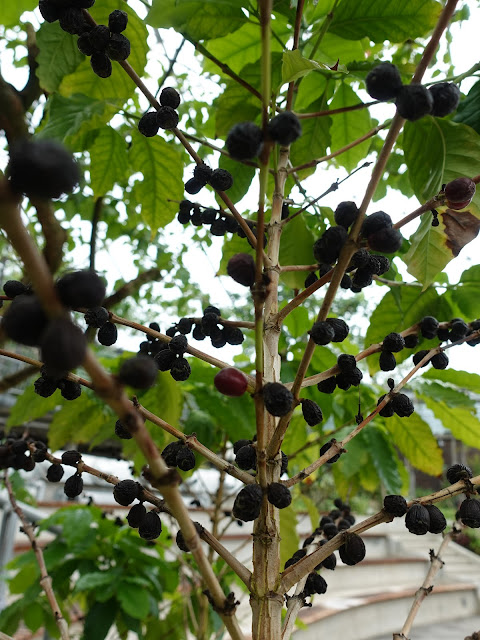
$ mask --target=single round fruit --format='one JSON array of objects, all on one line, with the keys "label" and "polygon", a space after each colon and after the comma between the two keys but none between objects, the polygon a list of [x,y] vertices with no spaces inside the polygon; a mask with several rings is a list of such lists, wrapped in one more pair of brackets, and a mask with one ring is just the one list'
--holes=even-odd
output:
[{"label": "single round fruit", "polygon": [[457,86],[452,83],[445,82],[430,86],[429,91],[433,98],[432,116],[443,117],[448,115],[457,109],[460,99],[461,93]]},{"label": "single round fruit", "polygon": [[243,395],[247,389],[248,385],[247,377],[238,369],[232,367],[228,367],[221,370],[214,378],[214,384],[217,390],[224,395],[232,397],[235,397]]},{"label": "single round fruit", "polygon": [[457,210],[463,208],[469,204],[475,193],[476,189],[476,185],[470,178],[462,177],[453,180],[446,185],[444,192],[449,207]]},{"label": "single round fruit", "polygon": [[402,85],[401,77],[397,67],[391,63],[387,62],[382,62],[371,70],[366,77],[366,86],[368,94],[374,99],[383,101],[395,98]]},{"label": "single round fruit", "polygon": [[426,87],[420,84],[403,85],[398,92],[396,100],[397,112],[403,118],[410,121],[415,121],[426,115],[430,114],[433,108],[434,100],[431,94]]},{"label": "single round fruit", "polygon": [[7,171],[12,190],[25,194],[30,197],[49,198],[59,198],[62,194],[71,192],[78,184],[80,176],[79,169],[71,152],[58,142],[50,140],[20,140],[11,145],[10,160]]}]

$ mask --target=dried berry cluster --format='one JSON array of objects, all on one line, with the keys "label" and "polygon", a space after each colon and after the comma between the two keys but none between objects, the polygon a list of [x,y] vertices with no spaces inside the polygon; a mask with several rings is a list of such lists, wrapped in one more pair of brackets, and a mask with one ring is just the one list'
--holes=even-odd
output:
[{"label": "dried berry cluster", "polygon": [[[4,470],[10,468],[16,470],[32,471],[35,467],[35,463],[43,461],[46,458],[39,454],[31,452],[28,445],[30,441],[22,438],[18,439],[13,437],[7,437],[0,445],[0,470]],[[46,447],[43,442],[31,440],[37,451],[46,453]]]},{"label": "dried berry cluster", "polygon": [[40,13],[46,21],[51,23],[58,20],[61,28],[68,33],[79,36],[77,43],[79,51],[90,58],[92,70],[100,77],[107,78],[112,74],[112,65],[111,60],[120,61],[126,60],[130,54],[130,41],[122,33],[127,27],[128,17],[127,13],[121,10],[116,10],[110,13],[107,25],[94,25],[93,21],[88,20],[85,10],[93,6],[96,0],[66,0],[61,3],[54,0],[40,0],[39,5]]},{"label": "dried berry cluster", "polygon": [[40,370],[41,376],[34,381],[34,392],[44,398],[51,396],[57,388],[60,389],[62,397],[68,400],[76,400],[81,394],[82,389],[80,384],[73,380],[63,377],[50,376],[48,369],[44,364]]},{"label": "dried berry cluster", "polygon": [[[153,364],[156,365],[155,374],[157,370],[164,371],[169,371],[171,376],[177,381],[183,381],[187,380],[191,373],[191,368],[184,355],[188,347],[188,342],[186,337],[182,333],[179,335],[174,335],[167,344],[151,336],[147,336],[147,340],[140,343],[137,358],[137,362],[140,358],[142,362],[150,362],[148,370],[153,378],[152,385],[156,376],[153,374]],[[155,331],[160,331],[159,323],[153,322],[148,326]]]},{"label": "dried berry cluster", "polygon": [[174,468],[177,467],[183,471],[190,471],[195,467],[196,459],[193,451],[182,441],[174,441],[166,446],[161,454],[164,459],[167,466]]},{"label": "dried berry cluster", "polygon": [[187,335],[192,331],[192,336],[195,340],[202,341],[207,337],[210,338],[212,346],[216,348],[221,348],[227,344],[234,345],[238,345],[242,344],[244,340],[244,336],[240,328],[234,326],[226,323],[221,317],[221,311],[213,305],[209,305],[204,309],[202,318],[198,321],[191,318],[181,318],[178,323],[169,328],[165,334],[173,338],[177,333]]},{"label": "dried berry cluster", "polygon": [[[410,398],[405,393],[393,393],[390,398],[389,402],[378,412],[383,417],[392,417],[395,413],[400,417],[409,417],[414,411],[414,406]],[[377,406],[386,397],[386,393],[377,400]]]},{"label": "dried berry cluster", "polygon": [[112,65],[111,60],[118,61],[123,61],[127,59],[130,54],[130,40],[121,33],[127,28],[128,16],[126,12],[120,10],[116,10],[109,14],[108,25],[97,25],[87,31],[83,31],[79,36],[77,43],[78,48],[84,55],[89,56],[92,69],[97,76],[104,78],[109,77],[112,73]]},{"label": "dried berry cluster", "polygon": [[142,116],[138,124],[138,129],[141,134],[147,137],[152,137],[156,135],[160,129],[168,130],[177,128],[179,117],[176,110],[180,103],[180,95],[172,86],[162,89],[159,97],[160,105],[159,109],[154,111],[149,111]]},{"label": "dried berry cluster", "polygon": [[366,78],[367,91],[371,97],[380,101],[395,99],[398,113],[407,120],[414,121],[428,114],[438,117],[443,117],[455,111],[459,103],[460,97],[460,91],[455,84],[447,82],[437,83],[428,88],[420,84],[413,84],[403,85],[398,67],[388,62],[383,62],[369,72]]},{"label": "dried berry cluster", "polygon": [[226,232],[240,234],[241,228],[233,216],[224,212],[211,207],[203,207],[188,200],[181,200],[179,207],[179,212],[177,218],[180,223],[185,225],[189,223],[197,227],[205,225],[209,226],[210,233],[215,236],[225,236]]},{"label": "dried berry cluster", "polygon": [[352,386],[358,386],[363,378],[363,375],[360,369],[358,368],[355,356],[347,354],[340,354],[337,359],[337,365],[341,371],[337,375],[324,379],[317,384],[317,388],[320,392],[329,394],[334,392],[337,387],[343,390],[347,390]]}]

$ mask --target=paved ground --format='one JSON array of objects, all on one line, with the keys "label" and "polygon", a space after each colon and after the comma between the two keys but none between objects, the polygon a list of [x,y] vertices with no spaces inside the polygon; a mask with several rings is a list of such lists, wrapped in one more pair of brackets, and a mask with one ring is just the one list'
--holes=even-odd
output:
[{"label": "paved ground", "polygon": [[[451,621],[438,624],[421,627],[413,627],[408,640],[461,640],[470,635],[475,631],[480,631],[480,616],[470,617],[470,618]],[[377,636],[370,640],[392,640],[392,634],[382,636]]]}]

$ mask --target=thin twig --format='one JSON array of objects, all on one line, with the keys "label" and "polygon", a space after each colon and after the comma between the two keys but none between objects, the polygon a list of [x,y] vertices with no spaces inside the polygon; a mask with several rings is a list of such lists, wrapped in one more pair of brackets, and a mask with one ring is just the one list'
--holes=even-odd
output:
[{"label": "thin twig", "polygon": [[404,638],[408,638],[410,632],[415,618],[421,605],[426,597],[433,591],[434,580],[439,570],[443,567],[444,563],[442,557],[445,550],[451,541],[455,533],[454,529],[445,535],[436,555],[431,549],[430,558],[431,564],[429,570],[421,587],[417,591],[413,603],[402,628],[400,634],[394,633],[393,640]]},{"label": "thin twig", "polygon": [[342,154],[374,136],[380,131],[388,127],[391,122],[387,122],[377,126],[362,136],[341,148],[320,158],[296,166],[288,170],[288,174],[308,168],[312,168],[323,162],[325,162]]},{"label": "thin twig", "polygon": [[48,573],[42,551],[36,540],[33,527],[26,518],[22,510],[17,503],[13,491],[7,472],[4,475],[4,480],[11,504],[13,509],[22,523],[22,527],[23,531],[28,537],[38,565],[40,570],[40,584],[44,591],[61,636],[62,640],[69,640],[69,634],[68,627],[57,601],[52,585],[52,580]]},{"label": "thin twig", "polygon": [[94,272],[95,270],[96,248],[97,240],[98,225],[100,218],[103,206],[103,197],[98,197],[95,201],[93,210],[91,226],[90,247],[89,269]]}]

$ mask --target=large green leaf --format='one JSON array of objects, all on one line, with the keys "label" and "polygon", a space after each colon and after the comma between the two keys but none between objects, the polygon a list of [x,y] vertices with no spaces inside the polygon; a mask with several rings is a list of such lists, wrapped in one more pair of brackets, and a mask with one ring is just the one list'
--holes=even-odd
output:
[{"label": "large green leaf", "polygon": [[296,514],[292,506],[287,507],[287,508],[280,510],[280,563],[283,568],[285,563],[295,552],[299,547],[299,537],[296,530],[297,520]]},{"label": "large green leaf", "polygon": [[233,125],[239,122],[248,120],[253,121],[261,114],[261,102],[256,98],[243,87],[235,83],[230,83],[227,87],[214,103],[215,107],[215,137],[226,137]]},{"label": "large green leaf", "polygon": [[125,138],[112,128],[107,126],[100,130],[90,151],[91,169],[90,173],[91,177],[91,187],[96,198],[103,196],[113,188],[114,184],[122,183],[127,176],[129,165],[129,160]]},{"label": "large green leaf", "polygon": [[167,28],[172,27],[194,40],[198,40],[218,38],[239,29],[246,21],[246,17],[239,6],[232,2],[201,2],[189,0],[178,2],[174,0],[154,0],[146,19],[147,23],[156,28]]},{"label": "large green leaf", "polygon": [[[85,60],[85,56],[78,50],[76,43],[76,37],[62,30],[58,22],[52,23],[44,22],[37,33],[37,40],[39,48],[39,52],[36,59],[38,64],[36,72],[41,87],[46,91],[50,93],[57,90],[63,78],[68,74],[74,72],[81,62]],[[12,5],[17,4],[13,2]]]},{"label": "large green leaf", "polygon": [[[464,393],[446,384],[440,384],[440,382],[430,382],[427,384],[420,384],[418,393],[421,395],[428,395],[435,401],[444,401],[450,408],[461,407],[471,410],[475,410],[475,404],[474,400]],[[415,390],[417,391],[417,386]]]},{"label": "large green leaf", "polygon": [[[229,189],[228,194],[233,203],[236,203],[244,197],[248,191],[255,175],[255,167],[250,166],[236,161],[222,154],[220,157],[218,165],[220,168],[228,170],[234,177],[234,181],[233,186]],[[220,200],[223,207],[224,205],[223,201]],[[217,200],[220,198],[217,194]]]},{"label": "large green leaf", "polygon": [[18,24],[21,16],[25,11],[32,11],[38,4],[37,0],[16,0],[13,2],[10,0],[0,0],[0,13],[2,24],[8,27],[14,26]]},{"label": "large green leaf", "polygon": [[444,402],[440,402],[428,396],[423,396],[423,399],[428,407],[432,410],[436,418],[442,422],[445,428],[449,430],[455,438],[460,440],[468,446],[476,448],[480,448],[480,420],[467,409],[457,407],[453,408],[449,406]]},{"label": "large green leaf", "polygon": [[[327,148],[331,145],[330,130],[332,122],[332,118],[328,116],[318,118],[310,118],[302,121],[302,135],[291,147],[291,160],[294,167],[321,157],[325,155]],[[324,100],[320,100],[310,105],[308,110],[314,112],[325,108]]]},{"label": "large green leaf", "polygon": [[365,437],[368,444],[368,449],[373,462],[374,467],[387,492],[393,494],[398,494],[402,485],[402,481],[398,471],[397,460],[397,456],[391,443],[384,431],[380,428],[374,425],[369,425],[365,432]]},{"label": "large green leaf", "polygon": [[[286,225],[282,234],[279,260],[281,265],[290,265],[311,264],[314,262],[312,250],[315,239],[312,232],[305,223],[302,216],[299,215]],[[302,271],[292,271],[281,274],[282,281],[293,289],[303,289],[305,279],[309,272]]]},{"label": "large green leaf", "polygon": [[116,596],[119,601],[122,608],[128,615],[136,619],[143,619],[148,615],[150,604],[146,593],[144,589],[138,587],[137,585],[131,584],[125,581],[121,581],[118,586]]},{"label": "large green leaf", "polygon": [[365,51],[369,46],[368,38],[364,38],[362,41],[346,39],[328,30],[324,35],[321,41],[316,58],[320,60],[319,56],[326,56],[335,63],[338,59],[341,65],[346,65],[350,62],[363,60],[365,56]]},{"label": "large green leaf", "polygon": [[416,468],[430,475],[437,476],[442,473],[443,465],[442,451],[428,424],[417,413],[413,413],[409,418],[400,418],[396,415],[385,420],[385,424],[387,429],[391,435],[392,442],[409,461]]},{"label": "large green leaf", "polygon": [[454,385],[461,389],[465,389],[476,393],[480,393],[480,375],[463,371],[455,370],[450,368],[443,370],[439,370],[432,367],[425,372],[422,377],[431,380],[436,380]]},{"label": "large green leaf", "polygon": [[84,591],[88,591],[105,587],[118,579],[119,572],[115,570],[110,570],[106,571],[101,571],[82,574],[76,582],[75,587],[75,592]]},{"label": "large green leaf", "polygon": [[[86,59],[75,72],[64,77],[59,89],[63,96],[70,96],[76,93],[82,93],[93,98],[102,99],[127,99],[134,93],[135,85],[118,63],[114,62],[112,74],[109,78],[101,78],[92,71],[90,60]],[[129,7],[127,3],[122,3],[122,9],[128,13],[128,25],[124,33],[129,39],[131,43],[131,52],[128,61],[138,75],[142,76],[145,65],[147,53],[149,49],[147,42],[148,33],[143,21],[138,17],[134,10]],[[93,17],[99,24],[108,24],[108,16],[113,10],[118,9],[118,0],[103,0],[89,10]]]},{"label": "large green leaf", "polygon": [[115,619],[117,611],[116,601],[112,599],[106,602],[96,602],[89,608],[85,619],[83,636],[84,640],[103,640],[106,636]]},{"label": "large green leaf", "polygon": [[449,292],[452,296],[455,303],[468,320],[472,320],[476,318],[480,317],[480,266],[476,265],[464,271],[459,282],[454,290]]},{"label": "large green leaf", "polygon": [[54,93],[47,102],[47,120],[45,126],[37,133],[37,137],[54,139],[61,141],[73,151],[80,151],[84,149],[85,138],[87,134],[100,128],[113,117],[118,108],[117,104],[110,102],[91,98],[82,94],[76,94],[68,98]]},{"label": "large green leaf", "polygon": [[334,11],[334,16],[329,30],[344,38],[356,40],[363,38],[367,35],[374,42],[381,43],[386,40],[394,43],[426,35],[435,25],[441,10],[441,4],[432,0],[373,0],[343,0]]},{"label": "large green leaf", "polygon": [[61,403],[62,399],[58,390],[53,395],[48,398],[44,398],[35,393],[33,384],[30,384],[17,399],[10,411],[6,424],[7,428],[24,424],[36,418],[42,417]]},{"label": "large green leaf", "polygon": [[[403,148],[410,181],[416,196],[422,203],[437,194],[440,190],[443,183],[447,183],[458,177],[476,175],[480,173],[480,135],[466,125],[430,116],[426,116],[415,122],[407,122],[404,129],[403,140]],[[478,190],[473,200],[476,207],[472,209],[475,215],[479,215],[480,201]]]},{"label": "large green leaf", "polygon": [[[233,34],[210,41],[207,47],[208,51],[230,67],[234,72],[239,73],[245,65],[255,62],[261,58],[261,49],[260,26],[249,22],[245,24]],[[287,31],[284,21],[279,21],[278,25],[275,25],[277,35],[282,36],[289,32]],[[283,48],[276,39],[272,39],[272,51],[283,51]]]},{"label": "large green leaf", "polygon": [[[372,121],[367,108],[356,111],[349,111],[332,116],[332,125],[330,129],[332,149],[337,150],[342,148],[365,134],[372,129]],[[364,160],[370,145],[370,140],[367,140],[362,143],[346,151],[336,158],[336,162],[351,172],[361,160]],[[342,82],[335,92],[334,97],[329,106],[332,109],[342,108],[348,106],[360,103],[361,101],[356,94],[346,82]]]},{"label": "large green leaf", "polygon": [[480,82],[476,82],[470,90],[465,99],[461,101],[453,118],[454,121],[462,123],[471,127],[478,133],[480,134]]},{"label": "large green leaf", "polygon": [[182,156],[171,143],[167,143],[161,136],[146,138],[136,131],[133,131],[130,153],[130,163],[132,172],[139,172],[143,173],[143,178],[135,183],[134,190],[137,202],[141,203],[140,215],[144,223],[154,232],[163,227],[173,220],[178,210],[178,205],[168,200],[182,200],[184,192],[182,161]]},{"label": "large green leaf", "polygon": [[432,226],[432,215],[429,211],[421,216],[421,223],[418,229],[410,238],[410,247],[408,251],[404,256],[404,260],[408,266],[408,272],[426,287],[433,282],[437,274],[443,270],[443,269],[453,257],[452,253],[446,243],[447,238],[444,231],[443,218],[439,216],[439,226]]}]

